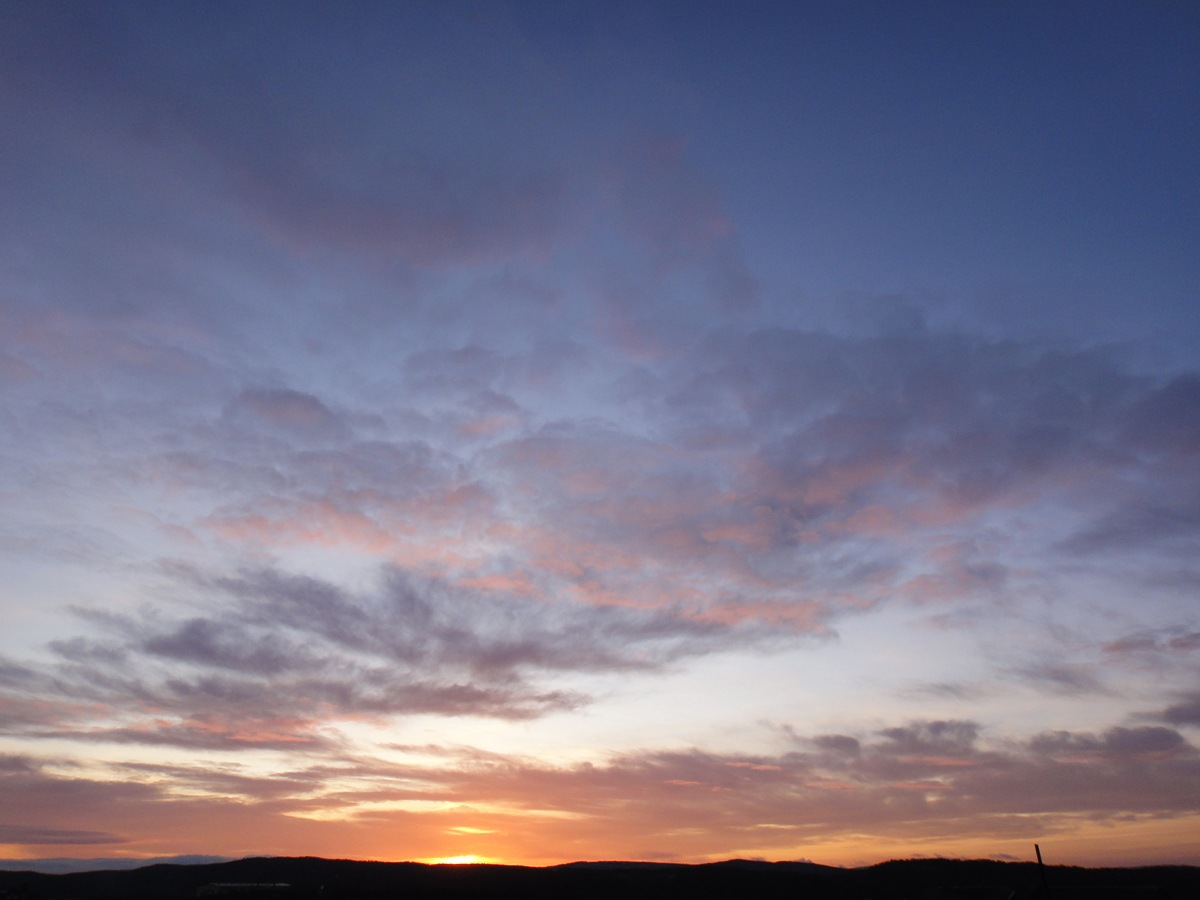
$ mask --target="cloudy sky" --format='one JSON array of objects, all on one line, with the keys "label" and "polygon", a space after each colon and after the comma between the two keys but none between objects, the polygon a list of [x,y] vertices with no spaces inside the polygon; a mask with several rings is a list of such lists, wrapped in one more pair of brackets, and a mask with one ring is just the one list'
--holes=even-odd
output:
[{"label": "cloudy sky", "polygon": [[745,856],[856,865],[915,854],[1030,859],[1036,840],[1052,863],[1200,862],[1200,6],[1187,3],[48,3],[14,0],[0,21],[0,858],[279,854],[543,864],[592,858],[699,861]]}]

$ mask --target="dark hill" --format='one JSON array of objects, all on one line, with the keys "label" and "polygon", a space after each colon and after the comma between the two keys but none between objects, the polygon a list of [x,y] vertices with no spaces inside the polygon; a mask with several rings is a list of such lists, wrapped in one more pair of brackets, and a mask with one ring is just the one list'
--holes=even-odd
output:
[{"label": "dark hill", "polygon": [[491,865],[438,866],[309,858],[255,858],[202,865],[150,865],[142,868],[53,875],[0,870],[0,900],[181,900],[203,896],[240,900],[506,900],[639,900],[706,900],[710,898],[785,900],[900,900],[1084,900],[1190,900],[1200,895],[1200,867],[1170,867],[1119,869],[1046,868],[1043,874],[1035,864],[952,860],[894,861],[860,869],[839,869],[807,863],[773,863],[739,860],[702,865],[619,862],[576,863],[546,868]]}]

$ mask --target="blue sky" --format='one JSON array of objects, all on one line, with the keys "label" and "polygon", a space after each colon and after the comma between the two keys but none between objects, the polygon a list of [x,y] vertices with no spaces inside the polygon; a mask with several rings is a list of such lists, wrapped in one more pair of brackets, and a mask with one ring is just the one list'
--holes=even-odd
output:
[{"label": "blue sky", "polygon": [[263,853],[552,863],[584,858],[703,860],[744,856],[854,864],[913,854],[1026,858],[1036,840],[1061,863],[1195,862],[1199,755],[1200,319],[1200,15],[1186,4],[273,4],[9,4],[0,17],[0,617],[0,855],[11,858]]}]

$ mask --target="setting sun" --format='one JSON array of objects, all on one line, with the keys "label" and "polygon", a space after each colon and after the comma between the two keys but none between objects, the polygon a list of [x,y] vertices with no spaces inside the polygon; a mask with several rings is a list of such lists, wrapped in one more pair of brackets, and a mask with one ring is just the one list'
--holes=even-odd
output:
[{"label": "setting sun", "polygon": [[459,865],[489,863],[495,863],[495,860],[471,854],[466,855],[452,856],[427,860],[430,864],[437,865]]}]

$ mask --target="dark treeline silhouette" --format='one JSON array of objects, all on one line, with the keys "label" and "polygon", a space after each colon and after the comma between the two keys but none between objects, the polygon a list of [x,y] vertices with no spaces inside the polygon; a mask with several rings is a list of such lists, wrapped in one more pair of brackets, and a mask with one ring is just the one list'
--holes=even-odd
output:
[{"label": "dark treeline silhouette", "polygon": [[202,865],[155,864],[141,868],[52,875],[23,871],[0,871],[0,900],[182,900],[186,898],[221,897],[242,900],[458,900],[637,900],[705,900],[718,897],[742,900],[954,900],[1141,900],[1182,900],[1200,897],[1200,868],[1184,866],[1090,869],[1056,866],[1039,871],[1037,864],[935,859],[895,861],[858,869],[843,869],[798,862],[771,863],[740,860],[701,865],[612,862],[576,863],[544,868],[492,865],[431,865],[303,858],[254,858]]}]

